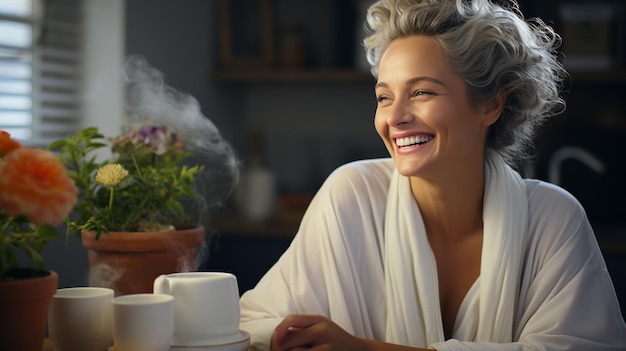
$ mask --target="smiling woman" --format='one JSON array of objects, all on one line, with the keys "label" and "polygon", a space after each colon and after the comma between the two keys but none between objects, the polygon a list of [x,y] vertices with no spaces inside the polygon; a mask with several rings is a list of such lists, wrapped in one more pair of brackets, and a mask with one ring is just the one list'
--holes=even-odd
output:
[{"label": "smiling woman", "polygon": [[[375,120],[376,129],[384,142],[400,173],[405,176],[422,176],[412,179],[412,183],[420,179],[441,178],[454,169],[453,173],[480,174],[470,170],[482,167],[482,161],[488,129],[497,119],[503,108],[502,99],[478,106],[471,99],[464,80],[447,64],[446,55],[438,41],[426,36],[413,36],[394,40],[389,46],[380,60],[376,93],[378,104]],[[473,184],[464,183],[466,189],[475,189],[480,193],[482,179],[476,178]],[[398,140],[404,141],[413,138],[417,138],[428,143],[406,145],[398,145]],[[415,184],[414,189],[423,188]],[[436,167],[437,162],[442,166]]]},{"label": "smiling woman", "polygon": [[582,205],[570,194],[554,184],[521,177],[515,168],[522,159],[538,125],[565,107],[559,89],[566,72],[556,58],[560,37],[540,20],[525,20],[515,1],[465,0],[378,0],[368,10],[369,35],[364,42],[376,83],[377,108],[374,125],[392,158],[356,161],[339,167],[326,180],[307,209],[292,244],[253,289],[241,296],[242,328],[251,334],[251,350],[331,349],[348,350],[478,350],[499,351],[515,349],[570,350],[623,350],[626,346],[626,328],[605,263]]}]

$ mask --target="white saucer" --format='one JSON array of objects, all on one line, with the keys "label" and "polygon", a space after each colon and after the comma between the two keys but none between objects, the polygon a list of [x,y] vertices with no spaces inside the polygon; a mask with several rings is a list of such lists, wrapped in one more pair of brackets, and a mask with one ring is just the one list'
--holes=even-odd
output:
[{"label": "white saucer", "polygon": [[[169,351],[245,351],[248,349],[250,342],[250,336],[246,331],[240,330],[238,334],[234,336],[224,338],[214,339],[221,343],[211,343],[211,345],[195,346],[171,346]],[[108,351],[117,351],[117,348],[114,346],[108,347]],[[230,342],[222,342],[220,341],[230,339]]]},{"label": "white saucer", "polygon": [[186,346],[172,345],[169,351],[246,351],[250,342],[250,335],[245,331],[241,330],[236,335],[232,336],[212,339],[211,342],[201,346]]}]

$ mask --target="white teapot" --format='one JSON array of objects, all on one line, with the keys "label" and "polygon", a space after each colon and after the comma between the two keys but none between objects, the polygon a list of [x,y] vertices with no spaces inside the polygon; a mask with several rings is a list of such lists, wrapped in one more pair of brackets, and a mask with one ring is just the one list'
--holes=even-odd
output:
[{"label": "white teapot", "polygon": [[188,272],[162,275],[156,278],[154,282],[154,294],[171,294],[175,301],[173,346],[205,346],[238,341],[245,336],[239,331],[240,313],[238,284],[235,276],[229,273],[215,272]]}]

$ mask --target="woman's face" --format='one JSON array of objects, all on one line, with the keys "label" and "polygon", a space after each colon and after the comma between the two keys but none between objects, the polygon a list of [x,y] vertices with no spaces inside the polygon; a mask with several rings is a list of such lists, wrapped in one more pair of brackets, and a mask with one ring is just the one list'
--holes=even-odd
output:
[{"label": "woman's face", "polygon": [[376,88],[377,108],[375,118],[375,127],[385,144],[401,175],[436,179],[453,174],[461,175],[470,166],[476,167],[475,162],[480,162],[481,167],[487,128],[497,119],[496,115],[474,105],[468,95],[465,83],[451,68],[439,45],[433,38],[426,36],[413,36],[393,41],[381,58]]}]

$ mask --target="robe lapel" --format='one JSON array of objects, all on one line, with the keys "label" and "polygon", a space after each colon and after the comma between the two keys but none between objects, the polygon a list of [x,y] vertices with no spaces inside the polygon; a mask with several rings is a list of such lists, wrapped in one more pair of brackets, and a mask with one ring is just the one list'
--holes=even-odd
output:
[{"label": "robe lapel", "polygon": [[385,224],[385,244],[384,255],[387,315],[387,341],[402,344],[421,347],[437,342],[444,341],[443,326],[440,309],[436,262],[427,239],[420,212],[412,196],[408,178],[400,175],[395,171],[392,177],[386,211]]}]

